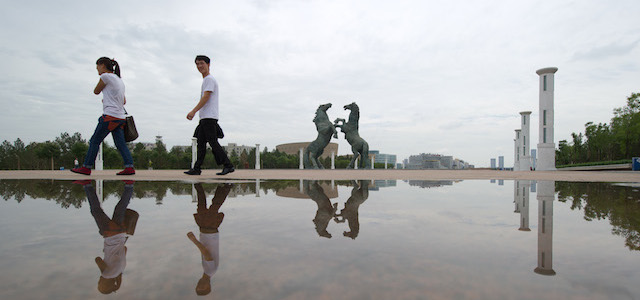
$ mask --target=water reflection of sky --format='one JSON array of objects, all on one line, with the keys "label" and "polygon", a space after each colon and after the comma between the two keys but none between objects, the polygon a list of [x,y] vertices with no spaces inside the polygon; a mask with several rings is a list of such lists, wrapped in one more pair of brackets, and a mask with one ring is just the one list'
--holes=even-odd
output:
[{"label": "water reflection of sky", "polygon": [[[426,299],[632,299],[640,297],[638,266],[639,195],[637,188],[597,183],[585,183],[506,181],[501,184],[477,181],[414,182],[392,181],[361,182],[343,181],[332,182],[282,181],[235,184],[219,211],[225,214],[219,229],[219,267],[212,279],[212,296],[225,299]],[[103,255],[103,237],[99,233],[82,186],[66,181],[37,180],[19,181],[1,180],[0,232],[0,299],[87,299],[101,296],[97,288],[101,272],[94,260]],[[126,267],[116,296],[131,299],[158,299],[197,298],[195,288],[203,273],[201,254],[186,233],[202,231],[192,216],[198,209],[193,184],[180,182],[137,182],[128,208],[140,213],[134,233],[127,241]],[[124,190],[125,182],[107,180],[97,192],[105,197],[101,206],[110,217]],[[202,187],[209,206],[219,184],[204,183]],[[541,217],[545,218],[545,233],[541,234]],[[335,209],[339,222],[330,215]],[[540,215],[543,201],[545,216]]]}]

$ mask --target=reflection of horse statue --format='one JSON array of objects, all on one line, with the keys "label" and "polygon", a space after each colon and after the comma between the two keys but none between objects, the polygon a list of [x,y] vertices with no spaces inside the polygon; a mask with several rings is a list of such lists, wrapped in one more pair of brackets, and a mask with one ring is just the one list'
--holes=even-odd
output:
[{"label": "reflection of horse statue", "polygon": [[332,105],[330,102],[319,106],[313,121],[315,123],[318,134],[317,138],[308,145],[304,152],[304,167],[307,169],[324,169],[324,167],[318,160],[324,151],[325,147],[329,144],[332,135],[337,138],[337,132],[334,125],[331,122],[326,112]]},{"label": "reflection of horse statue", "polygon": [[[361,138],[358,131],[359,127],[358,123],[359,121],[359,108],[354,101],[353,103],[344,106],[344,110],[351,110],[347,123],[344,119],[339,118],[334,121],[335,127],[340,127],[342,132],[345,133],[345,137],[352,147],[353,157],[348,166],[346,167],[349,169],[354,168],[356,159],[360,156],[361,158],[358,167],[370,169],[371,167],[368,157],[369,145],[365,140]],[[343,124],[338,125],[339,121]]]},{"label": "reflection of horse statue", "polygon": [[303,189],[305,194],[306,194],[314,201],[315,201],[318,207],[315,218],[313,220],[317,233],[323,237],[330,238],[333,236],[326,230],[329,223],[334,216],[337,209],[337,203],[332,205],[331,201],[317,181],[313,181],[305,180]]},{"label": "reflection of horse statue", "polygon": [[[353,181],[354,186],[351,192],[351,196],[344,205],[344,209],[341,210],[340,213],[335,215],[335,221],[340,224],[346,220],[348,223],[350,231],[344,231],[343,234],[345,237],[349,237],[354,239],[358,236],[359,232],[359,215],[358,210],[360,205],[365,202],[368,198],[368,181],[364,180],[359,184],[355,181]],[[343,218],[342,220],[339,220],[339,216]]]}]

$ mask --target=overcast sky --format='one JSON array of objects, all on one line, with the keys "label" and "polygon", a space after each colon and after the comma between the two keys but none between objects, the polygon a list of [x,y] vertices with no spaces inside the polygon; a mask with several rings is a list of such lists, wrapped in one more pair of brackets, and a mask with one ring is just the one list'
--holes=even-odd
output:
[{"label": "overcast sky", "polygon": [[[0,74],[0,140],[34,142],[52,140],[63,132],[80,132],[88,141],[102,112],[101,97],[92,93],[98,78],[94,62],[101,56],[113,57],[120,63],[128,101],[126,108],[135,118],[141,142],[151,142],[160,134],[167,146],[188,145],[197,121],[187,121],[186,115],[198,101],[202,79],[193,62],[195,55],[204,54],[212,57],[212,72],[220,86],[220,123],[226,135],[221,144],[234,143],[272,148],[279,144],[315,140],[314,113],[319,104],[333,103],[328,112],[331,120],[349,116],[342,107],[354,101],[361,107],[360,133],[372,149],[398,156],[399,161],[413,154],[432,153],[451,155],[481,167],[489,165],[490,158],[504,155],[506,166],[513,166],[514,129],[519,128],[520,111],[532,111],[531,141],[538,143],[538,68],[559,67],[555,77],[555,142],[570,138],[571,132],[583,132],[586,121],[609,123],[614,108],[624,106],[631,92],[640,92],[640,1],[370,1],[109,1],[2,1],[0,20],[0,58],[3,70]],[[339,154],[350,154],[350,146],[340,133]]]}]

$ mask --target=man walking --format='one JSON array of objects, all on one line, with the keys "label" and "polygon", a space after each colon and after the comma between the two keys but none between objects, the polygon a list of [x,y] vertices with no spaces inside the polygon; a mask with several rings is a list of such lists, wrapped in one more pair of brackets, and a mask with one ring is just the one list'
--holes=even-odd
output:
[{"label": "man walking", "polygon": [[198,55],[195,59],[195,63],[198,70],[203,75],[203,81],[201,89],[201,97],[198,103],[187,115],[187,120],[192,120],[198,111],[200,119],[193,136],[197,138],[197,159],[192,168],[184,173],[190,175],[200,175],[206,152],[206,144],[209,143],[212,148],[213,154],[218,165],[223,165],[223,170],[215,174],[220,175],[225,175],[235,170],[226,153],[217,140],[223,137],[222,131],[218,125],[219,113],[219,103],[218,98],[219,94],[218,85],[215,79],[210,73],[210,61],[209,57],[202,55]]}]

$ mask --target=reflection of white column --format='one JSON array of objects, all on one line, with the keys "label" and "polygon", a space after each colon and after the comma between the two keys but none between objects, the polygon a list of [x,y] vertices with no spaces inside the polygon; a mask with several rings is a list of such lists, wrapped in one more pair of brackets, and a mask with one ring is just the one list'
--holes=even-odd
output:
[{"label": "reflection of white column", "polygon": [[515,192],[516,200],[515,198],[516,206],[516,213],[520,213],[520,224],[519,231],[530,231],[529,224],[529,198],[530,194],[529,190],[530,182],[523,180],[517,180],[515,187],[516,191]]},{"label": "reflection of white column", "polygon": [[299,151],[299,169],[304,169],[303,158],[303,148],[300,148]]},{"label": "reflection of white column", "polygon": [[256,151],[255,149],[256,155],[256,159],[255,168],[256,170],[260,169],[260,144],[256,144]]},{"label": "reflection of white column", "polygon": [[103,143],[99,143],[101,144],[98,147],[98,152],[94,168],[96,170],[103,170]]},{"label": "reflection of white column", "polygon": [[530,171],[531,169],[530,147],[531,142],[530,141],[530,117],[531,111],[524,111],[520,112],[521,116],[521,143],[520,162],[520,171]]},{"label": "reflection of white column", "polygon": [[331,169],[335,169],[335,152],[332,151],[331,154]]},{"label": "reflection of white column", "polygon": [[195,184],[192,183],[192,203],[197,203],[197,192],[195,188]]},{"label": "reflection of white column", "polygon": [[520,152],[521,136],[521,132],[520,128],[515,130],[514,149],[514,171],[519,171],[520,169]]},{"label": "reflection of white column", "polygon": [[192,161],[191,165],[193,169],[194,166],[197,158],[197,139],[198,138],[192,137],[192,147],[191,145],[192,153]]},{"label": "reflection of white column", "polygon": [[255,189],[256,191],[256,197],[260,197],[260,179],[256,179]]},{"label": "reflection of white column", "polygon": [[104,200],[104,180],[96,180],[96,193],[100,202],[102,203]]},{"label": "reflection of white column", "polygon": [[538,69],[536,72],[540,77],[539,82],[539,142],[537,146],[537,153],[538,157],[537,164],[537,170],[556,170],[555,165],[555,153],[554,130],[554,75],[558,69],[554,67]]},{"label": "reflection of white column", "polygon": [[552,255],[553,211],[553,202],[555,198],[555,181],[540,181],[538,184],[537,201],[538,199],[538,265],[533,272],[543,275],[555,275],[556,273],[552,267]]},{"label": "reflection of white column", "polygon": [[303,179],[300,179],[299,182],[299,191],[302,193],[304,193]]}]

